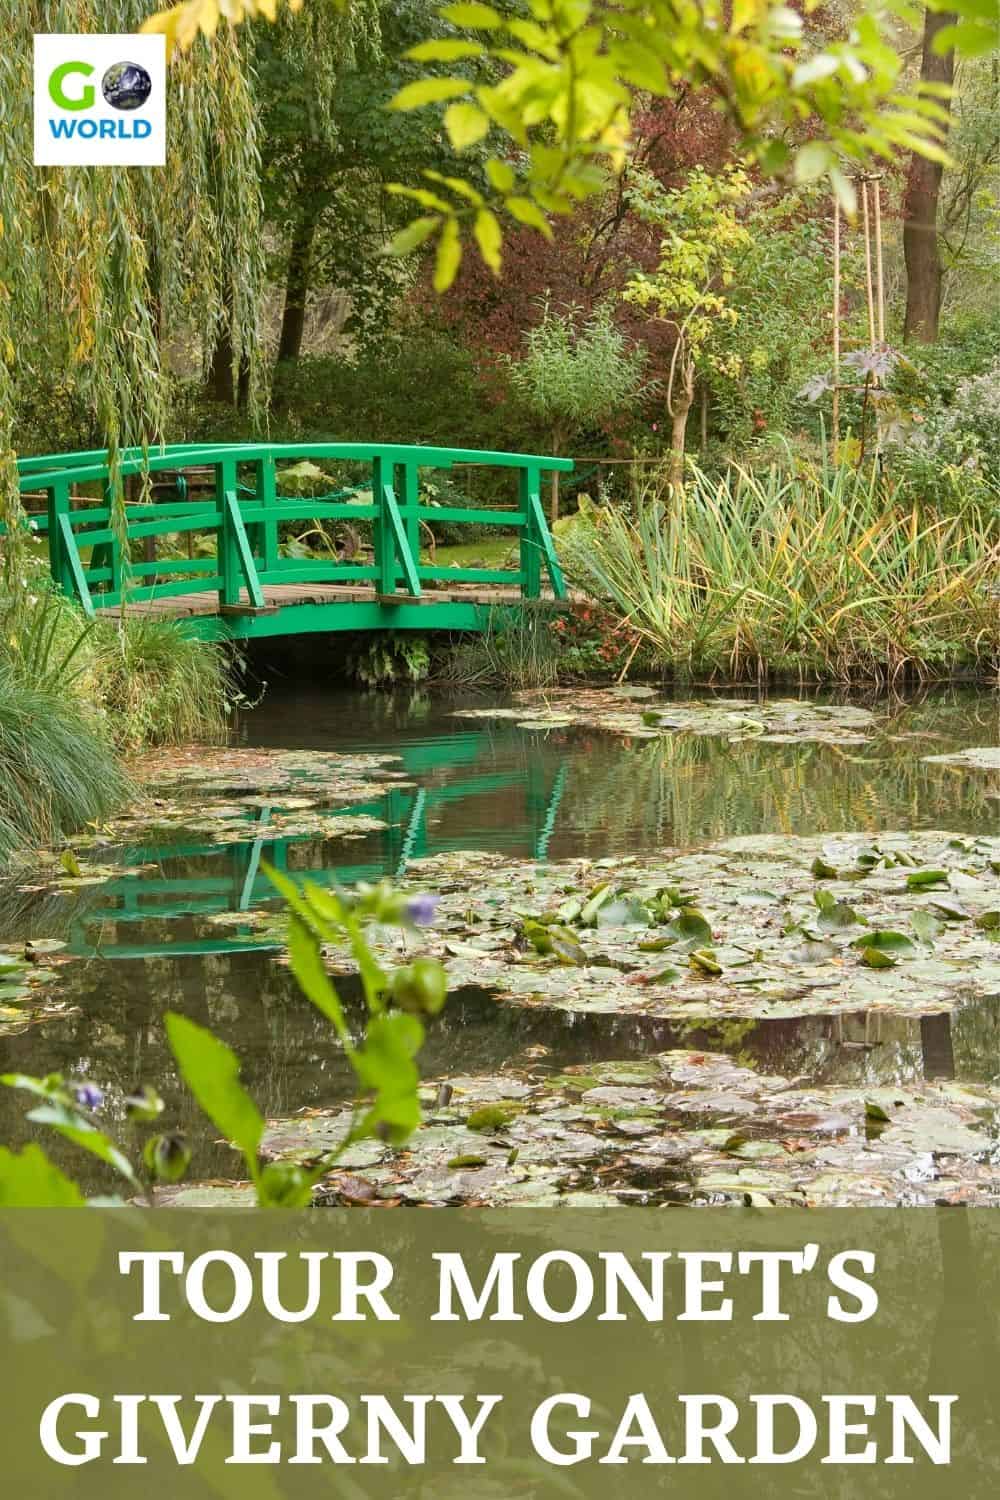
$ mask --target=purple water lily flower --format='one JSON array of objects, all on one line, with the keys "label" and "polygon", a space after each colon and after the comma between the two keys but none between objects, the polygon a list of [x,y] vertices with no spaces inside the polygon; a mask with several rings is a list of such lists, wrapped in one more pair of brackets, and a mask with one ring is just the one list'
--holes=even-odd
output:
[{"label": "purple water lily flower", "polygon": [[409,921],[418,926],[428,926],[433,924],[439,899],[437,895],[426,893],[419,893],[408,900],[406,907],[406,915]]},{"label": "purple water lily flower", "polygon": [[91,1110],[98,1110],[104,1101],[104,1091],[96,1085],[91,1083],[85,1083],[75,1087],[74,1096],[76,1102],[80,1107]]}]

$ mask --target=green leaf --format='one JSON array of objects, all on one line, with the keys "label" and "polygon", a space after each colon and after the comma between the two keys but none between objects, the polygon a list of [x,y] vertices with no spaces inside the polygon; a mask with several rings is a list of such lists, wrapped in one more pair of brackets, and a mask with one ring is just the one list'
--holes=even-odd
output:
[{"label": "green leaf", "polygon": [[478,212],[474,224],[474,235],[485,263],[495,275],[499,274],[501,267],[502,234],[499,222],[494,214],[488,209],[483,208]]},{"label": "green leaf", "polygon": [[418,1094],[419,1075],[413,1060],[424,1039],[424,1028],[415,1016],[402,1011],[390,1011],[372,1018],[369,1023],[363,1048],[354,1055],[354,1067],[362,1084],[375,1091],[375,1100],[352,1138],[376,1134],[396,1145],[402,1144],[419,1124],[421,1116]]},{"label": "green leaf", "polygon": [[487,134],[490,124],[489,117],[474,105],[467,102],[450,104],[444,115],[444,125],[454,150],[460,151],[476,143]]},{"label": "green leaf", "polygon": [[450,39],[438,39],[421,43],[405,52],[405,56],[416,61],[431,61],[450,62],[483,55],[485,49],[482,44],[470,40]]},{"label": "green leaf", "polygon": [[516,178],[514,171],[507,162],[494,158],[486,162],[486,174],[491,184],[498,192],[505,193],[511,192],[515,186]]},{"label": "green leaf", "polygon": [[165,1021],[168,1040],[184,1079],[200,1106],[224,1136],[242,1151],[252,1177],[257,1178],[257,1155],[264,1128],[264,1122],[252,1099],[239,1082],[239,1061],[232,1050],[205,1028],[178,1013],[168,1012]]},{"label": "green leaf", "polygon": [[712,935],[711,925],[700,911],[692,907],[681,908],[679,915],[667,926],[666,931],[669,936],[678,942],[700,945],[711,941]]},{"label": "green leaf", "polygon": [[804,88],[810,84],[828,77],[837,72],[840,66],[840,59],[828,53],[819,53],[796,67],[792,75],[792,86],[796,89]]},{"label": "green leaf", "polygon": [[865,1115],[868,1120],[881,1123],[889,1123],[890,1117],[881,1105],[876,1100],[866,1099],[864,1102]]},{"label": "green leaf", "polygon": [[396,94],[390,103],[390,108],[399,111],[408,111],[468,94],[470,87],[468,80],[453,78],[428,78],[407,85]]},{"label": "green leaf", "polygon": [[24,1090],[45,1100],[60,1099],[66,1100],[68,1097],[62,1075],[52,1074],[43,1078],[17,1073],[0,1075],[0,1085]]},{"label": "green leaf", "polygon": [[901,955],[915,952],[915,946],[911,939],[901,932],[888,929],[869,931],[854,942],[853,946],[874,949],[884,953]]},{"label": "green leaf", "polygon": [[385,249],[385,254],[396,257],[401,257],[410,253],[427,239],[434,231],[441,221],[439,216],[423,216],[413,220],[395,234]]},{"label": "green leaf", "polygon": [[837,902],[822,909],[816,923],[820,929],[827,932],[845,931],[863,924],[855,911],[847,903]]},{"label": "green leaf", "polygon": [[289,924],[288,951],[293,974],[306,997],[330,1020],[342,1042],[349,1043],[350,1035],[338,994],[325,968],[318,939],[299,917],[292,915]]},{"label": "green leaf", "polygon": [[913,930],[922,943],[931,944],[945,930],[945,924],[937,919],[929,911],[916,910],[910,919]]},{"label": "green leaf", "polygon": [[26,1118],[33,1123],[48,1125],[69,1141],[111,1166],[123,1176],[139,1191],[141,1186],[130,1162],[111,1139],[74,1111],[58,1103],[42,1104],[27,1114]]},{"label": "green leaf", "polygon": [[803,183],[813,181],[825,174],[834,162],[834,155],[828,143],[820,141],[810,141],[800,148],[794,158],[794,175],[796,182]]},{"label": "green leaf", "polygon": [[718,962],[713,951],[708,949],[693,950],[689,955],[689,964],[691,968],[699,972],[712,977],[719,977],[723,971],[722,965]]},{"label": "green leaf", "polygon": [[457,218],[449,217],[446,221],[439,240],[433,280],[434,290],[439,294],[445,292],[452,284],[461,263],[462,249]]},{"label": "green leaf", "polygon": [[907,888],[920,890],[948,885],[948,871],[941,869],[920,869],[911,871],[906,877]]},{"label": "green leaf", "polygon": [[439,14],[445,19],[462,28],[489,30],[498,29],[503,23],[500,13],[487,5],[478,3],[455,3],[441,8]]},{"label": "green leaf", "polygon": [[862,949],[861,958],[863,963],[868,967],[876,969],[884,969],[894,967],[898,960],[893,953],[873,947],[867,946]]},{"label": "green leaf", "polygon": [[547,219],[539,206],[531,199],[523,196],[516,195],[505,198],[505,208],[516,219],[527,226],[536,228],[548,238],[552,239],[552,231]]},{"label": "green leaf", "polygon": [[0,1146],[0,1208],[17,1207],[82,1207],[87,1202],[77,1185],[52,1162],[37,1144],[28,1144],[19,1154]]},{"label": "green leaf", "polygon": [[264,1167],[258,1179],[258,1205],[263,1208],[301,1208],[310,1206],[314,1181],[318,1180],[318,1175],[310,1173],[297,1164],[288,1162],[271,1162]]}]

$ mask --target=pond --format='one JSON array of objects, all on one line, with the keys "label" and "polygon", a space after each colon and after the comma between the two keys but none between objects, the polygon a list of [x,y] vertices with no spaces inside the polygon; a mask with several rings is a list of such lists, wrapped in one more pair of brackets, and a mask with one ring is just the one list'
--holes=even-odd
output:
[{"label": "pond", "polygon": [[[213,1182],[237,1175],[236,1157],[201,1122],[172,1070],[160,1019],[171,1008],[212,1026],[242,1057],[245,1080],[269,1119],[325,1119],[347,1096],[351,1077],[327,1024],[301,997],[282,960],[264,862],[335,885],[389,875],[429,888],[468,881],[472,899],[503,870],[562,869],[563,863],[663,858],[665,851],[703,851],[743,837],[812,838],[944,830],[968,844],[1000,833],[997,774],[934,758],[998,743],[998,698],[986,690],[954,688],[906,699],[854,701],[875,713],[874,731],[820,734],[688,733],[668,700],[563,693],[512,708],[510,700],[422,692],[382,694],[289,681],[272,685],[226,750],[157,757],[152,805],[109,840],[94,835],[75,845],[78,864],[17,871],[0,895],[0,942],[14,952],[30,941],[46,970],[28,1005],[11,994],[0,1012],[0,1071],[58,1071],[101,1084],[113,1118],[137,1082],[154,1081],[167,1099],[167,1119],[187,1131],[195,1152],[192,1177]],[[795,1134],[795,1108],[777,1131],[747,1070],[795,1089],[827,1090],[803,1115],[840,1110],[856,1095],[869,1125],[848,1133],[870,1140],[877,1090],[908,1091],[922,1109],[945,1107],[925,1086],[986,1089],[981,1099],[949,1096],[969,1129],[985,1132],[970,1160],[980,1198],[993,1172],[994,1088],[1000,1081],[1000,981],[949,1005],[896,1009],[878,1004],[740,1005],[577,1005],[572,990],[547,999],[544,985],[525,999],[468,960],[471,949],[456,937],[452,996],[420,1059],[448,1124],[440,1083],[459,1078],[471,1103],[494,1098],[496,1079],[511,1080],[558,1105],[554,1119],[535,1102],[531,1114],[559,1154],[574,1099],[607,1093],[600,1129],[620,1128],[633,1153],[583,1167],[588,1151],[577,1149],[577,1193],[616,1190],[620,1201],[674,1201],[689,1175],[637,1144],[650,1137],[649,1067],[673,1080],[663,1119],[675,1125],[684,1113],[685,1054],[721,1067],[717,1092],[696,1117],[701,1150],[755,1163]],[[468,1198],[495,1185],[495,1153],[531,1155],[514,1130],[474,1153],[453,1131],[447,1160],[472,1162]],[[0,1140],[18,1144],[29,1137],[21,1096],[0,1090]],[[337,753],[338,776],[316,783],[309,752]],[[709,1199],[731,1191],[717,1160],[705,1157]],[[608,704],[627,710],[636,731],[601,722]],[[404,1183],[402,1201],[453,1201],[442,1189],[411,1192]],[[701,700],[732,716],[736,695],[729,689]],[[295,1128],[275,1134],[274,1151],[303,1148]],[[810,700],[850,715],[842,699]],[[738,1142],[725,1134],[753,1113]],[[95,1169],[87,1185],[106,1188]]]}]

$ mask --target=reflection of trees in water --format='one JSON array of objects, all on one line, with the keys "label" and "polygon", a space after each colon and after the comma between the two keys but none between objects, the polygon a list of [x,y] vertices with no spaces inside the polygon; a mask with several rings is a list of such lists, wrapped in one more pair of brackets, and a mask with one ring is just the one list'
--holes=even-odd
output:
[{"label": "reflection of trees in water", "polygon": [[[887,736],[858,746],[764,744],[749,739],[734,744],[709,736],[681,735],[634,743],[626,753],[609,757],[597,743],[593,757],[574,761],[567,804],[572,821],[574,845],[582,841],[587,852],[607,852],[608,831],[623,830],[625,844],[633,830],[645,829],[659,845],[686,846],[746,833],[794,834],[856,831],[874,834],[889,828],[934,827],[973,832],[993,825],[997,812],[988,777],[964,774],[944,765],[926,763],[920,757],[949,748],[949,715],[943,741],[928,738],[893,740]],[[978,712],[983,743],[996,740],[996,704]],[[907,733],[911,710],[889,724],[889,735]],[[962,743],[972,743],[966,711]],[[556,853],[564,840],[557,831]]]}]

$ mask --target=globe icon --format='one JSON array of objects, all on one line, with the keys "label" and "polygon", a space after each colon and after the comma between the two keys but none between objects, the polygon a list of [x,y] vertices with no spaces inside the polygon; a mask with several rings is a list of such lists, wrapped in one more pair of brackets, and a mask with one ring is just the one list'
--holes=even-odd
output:
[{"label": "globe icon", "polygon": [[109,67],[103,77],[101,86],[104,99],[115,109],[128,111],[138,109],[148,100],[152,89],[152,81],[148,71],[135,63],[123,61]]}]

